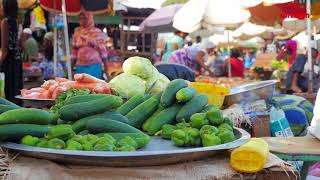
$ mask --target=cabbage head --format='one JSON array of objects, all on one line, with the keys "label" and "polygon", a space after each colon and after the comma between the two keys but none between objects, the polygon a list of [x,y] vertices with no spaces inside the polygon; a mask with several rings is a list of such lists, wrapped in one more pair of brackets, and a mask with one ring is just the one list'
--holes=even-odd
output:
[{"label": "cabbage head", "polygon": [[[164,75],[160,73],[159,74],[158,78],[152,78],[148,80],[145,82],[146,86],[146,89],[150,91],[148,93],[154,94],[157,93],[164,91],[164,90],[170,82],[170,80]],[[152,86],[154,83],[154,86],[152,87]],[[152,89],[150,89],[151,87],[153,88]]]},{"label": "cabbage head", "polygon": [[109,84],[116,93],[123,98],[128,99],[134,96],[134,95],[141,94],[141,95],[145,93],[146,88],[145,87],[144,81],[140,78],[138,76],[126,74],[127,73],[122,73],[111,80]]},{"label": "cabbage head", "polygon": [[123,71],[127,74],[139,76],[141,78],[145,80],[150,78],[155,74],[154,70],[156,70],[153,66],[149,59],[141,57],[135,56],[136,57],[131,57],[126,60],[125,61],[123,64]]}]

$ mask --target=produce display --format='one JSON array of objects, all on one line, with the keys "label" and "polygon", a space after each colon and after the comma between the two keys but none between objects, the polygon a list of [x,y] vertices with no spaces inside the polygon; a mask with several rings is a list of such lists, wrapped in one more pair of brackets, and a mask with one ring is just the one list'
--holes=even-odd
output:
[{"label": "produce display", "polygon": [[74,82],[64,78],[55,78],[55,80],[50,80],[46,81],[38,88],[26,89],[22,89],[21,92],[21,96],[22,98],[31,99],[50,99],[54,100],[55,99],[62,93],[66,92],[70,89],[76,89],[80,90],[82,89],[86,89],[93,93],[104,94],[109,94],[111,93],[111,89],[109,85],[104,81],[96,78],[87,74],[75,74],[74,77]]},{"label": "produce display", "polygon": [[[58,88],[62,87],[67,90],[56,95],[55,105],[49,111],[20,107],[4,99],[0,99],[0,141],[6,141],[19,142],[25,145],[44,148],[90,151],[134,151],[147,145],[151,140],[150,136],[160,136],[164,139],[171,140],[175,146],[205,147],[218,145],[235,141],[235,137],[232,120],[222,116],[222,112],[215,104],[208,104],[208,97],[190,86],[188,82],[182,79],[177,79],[170,82],[165,76],[161,74],[154,68],[149,60],[141,57],[132,57],[125,61],[123,65],[124,73],[115,77],[109,84],[84,74],[75,75],[75,81],[68,81],[64,79],[57,79],[53,81],[48,81],[41,87],[45,92],[53,87]],[[95,85],[95,88],[68,86],[68,84]]]},{"label": "produce display", "polygon": [[229,89],[234,87],[248,83],[255,82],[255,80],[253,80],[246,78],[238,78],[234,77],[232,78],[226,77],[214,78],[207,76],[198,76],[196,79],[197,82],[204,82],[211,83],[217,85],[219,85]]}]

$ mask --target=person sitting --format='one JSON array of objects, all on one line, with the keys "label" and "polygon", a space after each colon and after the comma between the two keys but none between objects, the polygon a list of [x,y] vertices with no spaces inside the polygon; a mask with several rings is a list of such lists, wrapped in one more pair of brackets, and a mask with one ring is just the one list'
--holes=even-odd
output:
[{"label": "person sitting", "polygon": [[[288,90],[297,93],[306,92],[308,89],[308,76],[306,73],[302,73],[309,68],[307,66],[306,68],[307,58],[307,53],[305,53],[300,50],[300,52],[297,56],[289,70],[287,74],[286,87]],[[311,51],[312,57],[312,65],[313,63],[314,65],[318,55],[318,51],[314,46]],[[314,81],[314,88],[319,89],[319,80],[318,75],[313,75]]]},{"label": "person sitting", "polygon": [[171,63],[180,64],[188,67],[194,71],[196,75],[199,75],[204,74],[205,71],[212,73],[210,69],[205,63],[208,58],[209,54],[210,54],[214,51],[215,47],[213,43],[209,41],[204,41],[200,46],[198,45],[193,46],[174,51],[169,58],[169,63]]},{"label": "person sitting", "polygon": [[170,63],[157,63],[159,64],[155,64],[155,66],[158,71],[163,74],[171,81],[175,79],[184,79],[194,83],[195,79],[195,75],[192,69],[182,65]]},{"label": "person sitting", "polygon": [[33,37],[32,34],[32,30],[29,28],[25,28],[21,36],[21,46],[23,51],[22,56],[24,62],[28,62],[31,60],[36,59],[35,56],[36,58],[39,52],[39,48],[38,43]]},{"label": "person sitting", "polygon": [[245,68],[243,60],[240,59],[240,52],[237,48],[233,48],[232,50],[231,48],[231,53],[230,57],[226,62],[227,67],[230,67],[231,75],[233,77],[240,77],[244,78],[244,76]]}]

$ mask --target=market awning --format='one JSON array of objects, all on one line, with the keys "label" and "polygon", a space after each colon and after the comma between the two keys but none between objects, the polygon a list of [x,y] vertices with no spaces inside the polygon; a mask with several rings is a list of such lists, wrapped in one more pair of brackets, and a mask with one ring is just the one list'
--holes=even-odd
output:
[{"label": "market awning", "polygon": [[[113,16],[107,15],[95,15],[94,18],[96,24],[106,24],[104,25],[112,24],[116,25],[121,23],[121,16],[117,15]],[[77,16],[69,16],[68,18],[68,22],[71,23],[78,23],[79,21],[79,17]]]}]

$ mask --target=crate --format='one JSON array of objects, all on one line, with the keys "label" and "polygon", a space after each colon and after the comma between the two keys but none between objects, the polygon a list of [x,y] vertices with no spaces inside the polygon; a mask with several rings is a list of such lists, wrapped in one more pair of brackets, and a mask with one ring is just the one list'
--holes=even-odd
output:
[{"label": "crate", "polygon": [[270,116],[268,115],[258,115],[257,118],[251,121],[251,126],[250,126],[246,124],[242,124],[241,127],[251,134],[251,137],[271,137],[270,122]]}]

